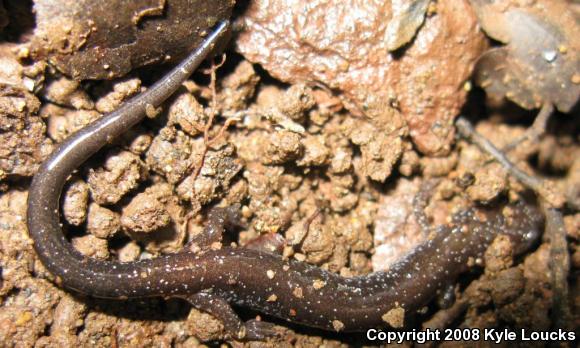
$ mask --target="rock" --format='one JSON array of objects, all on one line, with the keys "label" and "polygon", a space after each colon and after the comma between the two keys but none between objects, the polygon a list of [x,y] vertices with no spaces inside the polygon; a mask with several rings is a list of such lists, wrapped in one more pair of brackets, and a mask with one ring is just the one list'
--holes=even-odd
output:
[{"label": "rock", "polygon": [[272,0],[256,0],[249,5],[241,20],[244,28],[236,42],[237,50],[249,60],[260,64],[274,77],[289,83],[320,82],[343,93],[348,108],[351,112],[372,117],[383,112],[387,108],[400,109],[410,129],[410,134],[417,148],[425,154],[442,154],[448,152],[454,134],[453,120],[466,98],[465,82],[469,77],[476,59],[486,47],[485,37],[479,30],[474,12],[465,0],[441,1],[431,10],[412,42],[390,54],[386,34],[393,15],[391,2],[378,1],[366,2],[348,2],[335,0],[294,1]]}]

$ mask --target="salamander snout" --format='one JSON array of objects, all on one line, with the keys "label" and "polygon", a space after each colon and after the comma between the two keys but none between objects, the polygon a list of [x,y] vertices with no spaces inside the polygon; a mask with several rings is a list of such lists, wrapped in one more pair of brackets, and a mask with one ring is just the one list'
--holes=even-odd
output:
[{"label": "salamander snout", "polygon": [[511,217],[510,215],[512,235],[517,239],[517,246],[516,253],[519,254],[529,249],[537,241],[544,231],[544,216],[540,210],[536,206],[524,203],[519,203],[513,207]]}]

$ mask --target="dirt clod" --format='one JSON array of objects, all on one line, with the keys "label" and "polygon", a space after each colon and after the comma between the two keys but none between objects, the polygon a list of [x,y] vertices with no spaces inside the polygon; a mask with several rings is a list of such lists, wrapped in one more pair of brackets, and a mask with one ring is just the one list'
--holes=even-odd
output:
[{"label": "dirt clod", "polygon": [[88,208],[87,231],[96,237],[103,239],[108,239],[110,238],[120,231],[121,225],[119,214],[106,208],[102,207],[95,203],[91,203]]},{"label": "dirt clod", "polygon": [[89,187],[83,180],[77,179],[70,183],[64,194],[63,213],[64,217],[70,225],[80,226],[87,218],[87,210],[89,198]]},{"label": "dirt clod", "polygon": [[127,151],[116,152],[106,159],[102,167],[90,170],[87,181],[91,192],[91,196],[99,205],[115,204],[126,194],[137,187],[140,182],[147,178],[148,172],[145,163],[137,156]]},{"label": "dirt clod", "polygon": [[390,53],[385,34],[394,14],[390,2],[364,3],[354,3],[331,0],[319,0],[290,3],[283,1],[252,1],[241,20],[245,28],[236,42],[237,49],[248,59],[264,66],[270,74],[283,81],[294,83],[309,82],[321,82],[344,93],[347,107],[354,112],[372,117],[378,112],[382,112],[390,100],[399,105],[409,125],[414,143],[423,153],[436,154],[448,152],[453,135],[452,121],[465,99],[464,84],[476,59],[486,46],[483,37],[477,28],[475,15],[465,1],[438,2],[436,14],[427,18],[414,39],[400,56]]}]

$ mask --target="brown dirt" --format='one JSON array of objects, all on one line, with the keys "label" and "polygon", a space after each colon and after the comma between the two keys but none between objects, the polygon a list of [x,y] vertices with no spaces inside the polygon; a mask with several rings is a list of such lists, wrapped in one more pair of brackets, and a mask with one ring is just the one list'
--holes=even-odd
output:
[{"label": "brown dirt", "polygon": [[[366,8],[365,16],[382,15],[362,29],[347,31],[352,9],[335,1],[313,1],[312,23],[292,20],[299,9],[287,7],[282,1],[254,1],[241,21],[247,25],[233,45],[243,56],[231,52],[218,75],[215,111],[211,106],[212,92],[202,71],[164,104],[161,114],[140,124],[78,168],[63,194],[63,223],[76,249],[91,257],[131,261],[177,251],[202,228],[208,207],[241,203],[246,228],[232,240],[240,246],[268,233],[281,233],[288,241],[283,254],[345,276],[359,275],[386,268],[424,239],[413,213],[413,198],[424,179],[440,179],[425,212],[433,225],[448,223],[451,213],[469,204],[494,204],[523,192],[525,188],[474,146],[462,140],[454,141],[452,119],[465,103],[467,92],[463,88],[476,58],[488,44],[465,0],[438,1],[415,39],[395,61],[379,44],[381,36],[376,33],[391,16],[390,9],[376,5]],[[117,106],[161,75],[149,69],[112,81],[76,82],[21,52],[27,48],[3,41],[0,47],[0,347],[61,346],[129,347],[134,346],[184,347],[199,346],[223,337],[223,326],[216,319],[177,300],[104,301],[82,297],[60,289],[36,257],[26,229],[26,190],[32,176],[56,143]],[[458,297],[469,305],[453,322],[453,327],[523,327],[540,330],[550,328],[549,244],[544,243],[521,258],[513,258],[513,246],[499,238],[485,254],[486,268],[471,274],[472,282],[462,280],[457,288]],[[548,133],[537,145],[525,144],[510,153],[510,158],[525,171],[552,177],[554,185],[567,194],[570,207],[564,211],[572,263],[570,295],[576,322],[580,299],[576,288],[580,257],[580,215],[573,210],[580,206],[580,118],[555,116]],[[533,117],[516,118],[509,107],[493,104],[476,128],[500,148],[523,133]],[[331,335],[277,322],[287,328],[283,338],[265,343],[251,342],[248,346],[346,346],[360,339],[357,335]],[[239,118],[208,150],[198,175],[194,171],[205,151],[202,129],[212,111],[220,115],[210,133],[215,136],[227,118]],[[280,31],[286,20],[296,25],[287,40],[299,38],[297,45],[258,36]],[[280,23],[270,24],[271,11],[264,8],[267,2],[283,15]],[[482,108],[482,96],[475,91],[465,109]],[[336,47],[320,59],[312,59],[314,54],[328,46]],[[291,59],[283,60],[287,46],[298,46]],[[326,32],[309,30],[331,20],[342,25],[324,25]],[[426,321],[438,311],[435,305],[424,315]],[[307,231],[303,225],[320,209]],[[260,62],[268,73],[249,63]],[[354,40],[372,32],[372,39]],[[327,16],[335,9],[342,17]],[[243,312],[247,319],[257,314]]]},{"label": "brown dirt", "polygon": [[[423,153],[441,155],[449,152],[454,132],[452,120],[465,101],[466,93],[464,86],[469,77],[473,64],[486,47],[486,41],[478,29],[474,12],[465,0],[441,1],[435,3],[414,40],[395,55],[388,54],[388,24],[397,10],[390,2],[346,2],[338,0],[320,0],[304,2],[270,1],[252,1],[242,20],[244,29],[236,43],[237,49],[250,61],[260,63],[276,78],[292,83],[305,82],[324,84],[330,88],[341,91],[348,109],[353,113],[364,114],[373,120],[373,127],[377,128],[382,123],[389,123],[394,127],[395,123],[383,120],[400,112],[405,119],[415,146]],[[389,147],[398,148],[399,136],[383,140]],[[383,182],[385,177],[372,178]]]}]

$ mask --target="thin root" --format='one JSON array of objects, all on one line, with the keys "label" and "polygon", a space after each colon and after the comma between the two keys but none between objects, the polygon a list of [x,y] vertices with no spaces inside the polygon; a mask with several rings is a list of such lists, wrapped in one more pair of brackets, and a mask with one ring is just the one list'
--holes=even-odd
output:
[{"label": "thin root", "polygon": [[524,135],[517,139],[513,142],[503,148],[504,153],[510,152],[523,142],[527,140],[531,140],[536,143],[541,136],[546,132],[547,124],[554,110],[554,105],[550,102],[546,102],[542,107],[540,111],[536,117],[532,126],[526,131]]},{"label": "thin root", "polygon": [[456,126],[460,134],[491,156],[497,161],[513,176],[526,186],[535,192],[547,202],[553,206],[558,208],[563,206],[565,202],[565,196],[556,190],[551,183],[540,179],[538,177],[527,174],[512,163],[507,157],[504,152],[497,148],[487,139],[475,131],[471,123],[463,117],[459,117],[456,122]]},{"label": "thin root", "polygon": [[546,231],[545,235],[550,241],[550,262],[549,266],[552,273],[552,287],[553,293],[552,322],[555,328],[566,329],[570,324],[571,315],[568,300],[568,277],[570,266],[570,260],[566,236],[566,232],[561,211],[557,208],[563,205],[563,198],[554,202],[554,197],[562,196],[549,191],[549,186],[542,180],[523,172],[512,163],[501,150],[497,149],[491,142],[476,132],[470,122],[463,117],[459,117],[456,123],[458,131],[466,138],[493,157],[511,174],[528,187],[533,190],[542,198],[540,202],[546,218]]},{"label": "thin root", "polygon": [[545,236],[550,242],[550,255],[549,266],[552,276],[551,278],[553,295],[552,300],[552,313],[551,311],[553,329],[571,329],[571,313],[568,298],[568,278],[570,267],[570,259],[566,237],[566,233],[562,213],[557,209],[552,208],[542,204],[542,209],[546,218],[546,231]]},{"label": "thin root", "polygon": [[209,88],[211,92],[211,96],[209,118],[207,122],[204,126],[199,125],[195,125],[197,129],[199,127],[203,131],[204,137],[204,147],[202,151],[200,160],[196,165],[192,174],[192,181],[195,181],[199,175],[204,164],[209,147],[213,146],[218,141],[223,138],[227,129],[238,120],[234,118],[227,119],[224,125],[219,130],[217,135],[211,138],[210,131],[213,125],[215,117],[217,114],[217,103],[216,72],[225,62],[226,56],[224,53],[220,62],[218,63],[213,62],[211,67],[204,72],[210,74],[210,81]]}]

